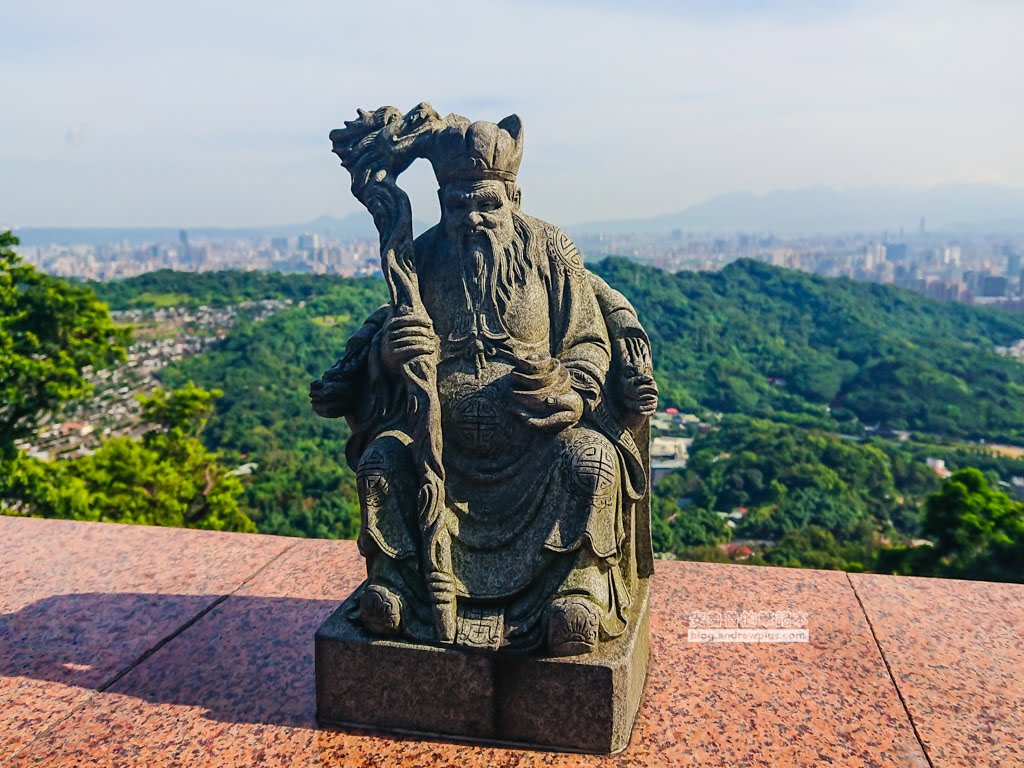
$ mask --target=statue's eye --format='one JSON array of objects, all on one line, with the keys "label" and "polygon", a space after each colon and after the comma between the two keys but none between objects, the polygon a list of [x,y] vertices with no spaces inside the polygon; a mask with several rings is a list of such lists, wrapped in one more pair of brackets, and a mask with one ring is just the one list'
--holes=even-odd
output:
[{"label": "statue's eye", "polygon": [[479,210],[490,212],[498,209],[499,205],[498,201],[490,199],[486,199],[481,201],[479,205]]}]

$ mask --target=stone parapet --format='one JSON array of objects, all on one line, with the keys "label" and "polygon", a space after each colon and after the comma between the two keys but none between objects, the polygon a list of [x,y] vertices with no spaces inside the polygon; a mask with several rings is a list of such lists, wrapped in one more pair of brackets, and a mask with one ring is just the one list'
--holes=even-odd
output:
[{"label": "stone parapet", "polygon": [[[651,666],[630,746],[617,755],[595,756],[466,744],[439,739],[317,727],[313,633],[362,580],[365,572],[354,543],[0,517],[0,767],[285,766],[754,766],[1024,766],[1019,720],[1024,701],[1024,586],[682,562],[660,562],[651,584]],[[765,612],[804,615],[807,642],[697,642],[687,634],[695,615],[728,623]]]}]

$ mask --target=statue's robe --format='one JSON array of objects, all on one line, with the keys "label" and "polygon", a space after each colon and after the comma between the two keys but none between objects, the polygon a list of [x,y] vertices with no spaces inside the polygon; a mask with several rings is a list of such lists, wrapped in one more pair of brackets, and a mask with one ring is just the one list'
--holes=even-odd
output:
[{"label": "statue's robe", "polygon": [[[441,407],[445,485],[454,579],[460,607],[480,606],[502,613],[503,645],[527,648],[541,643],[543,611],[555,598],[582,594],[598,609],[604,639],[622,633],[638,578],[651,575],[649,526],[636,524],[636,506],[648,489],[643,460],[629,430],[617,419],[613,393],[606,384],[613,362],[607,324],[590,278],[574,245],[559,229],[517,213],[516,226],[522,248],[488,257],[452,253],[442,241],[443,231],[437,226],[415,241],[415,258],[421,296],[441,344],[437,378]],[[402,597],[405,634],[426,640],[433,637],[433,621],[421,567],[421,538],[416,514],[417,470],[413,463],[401,383],[380,364],[381,327],[391,311],[389,306],[375,313],[352,342],[365,347],[367,383],[362,411],[350,420],[355,431],[347,455],[357,472],[363,521],[359,544],[368,564],[368,582],[387,587]],[[525,360],[555,356],[577,381],[594,381],[603,397],[589,403],[581,423],[556,433],[537,429],[516,413],[510,372]]]}]

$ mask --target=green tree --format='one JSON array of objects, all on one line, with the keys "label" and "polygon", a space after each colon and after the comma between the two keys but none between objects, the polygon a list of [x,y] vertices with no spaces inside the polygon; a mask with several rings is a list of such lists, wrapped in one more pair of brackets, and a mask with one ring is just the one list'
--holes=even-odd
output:
[{"label": "green tree", "polygon": [[874,570],[885,573],[948,577],[997,581],[1024,582],[1024,503],[1016,501],[992,486],[980,470],[969,467],[957,471],[944,481],[939,490],[927,498],[921,529],[933,542],[933,546],[896,547],[880,550],[874,562]]},{"label": "green tree", "polygon": [[45,464],[23,457],[19,462],[18,482],[22,494],[20,512],[43,517],[250,532],[257,530],[238,503],[245,491],[241,483],[198,438],[220,392],[202,390],[189,382],[184,388],[168,393],[159,390],[151,396],[142,398],[143,414],[154,426],[139,440],[121,436],[104,441],[95,453],[76,459]]},{"label": "green tree", "polygon": [[[360,514],[355,476],[344,455],[345,442],[350,434],[344,419],[326,420],[311,412],[308,395],[308,382],[318,377],[341,353],[350,334],[387,299],[385,282],[377,279],[352,279],[329,276],[317,277],[320,294],[261,323],[244,323],[235,327],[226,339],[208,352],[172,364],[159,373],[164,386],[181,387],[190,379],[204,387],[222,387],[225,395],[216,401],[215,411],[201,437],[206,446],[236,460],[257,462],[258,470],[249,478],[243,507],[262,533],[325,538],[354,538],[359,532]],[[227,280],[231,273],[217,273]]]},{"label": "green tree", "polygon": [[935,542],[935,555],[941,560],[941,569],[950,575],[972,578],[997,578],[1001,580],[1024,581],[1024,563],[1018,557],[1024,547],[1024,505],[991,486],[983,473],[974,467],[954,472],[936,493],[927,499],[922,531]]},{"label": "green tree", "polygon": [[767,550],[764,555],[764,562],[770,565],[833,570],[846,570],[847,564],[840,546],[831,533],[814,525],[788,532],[776,547]]},{"label": "green tree", "polygon": [[[83,376],[83,369],[108,365],[124,358],[124,349],[130,331],[115,326],[104,303],[99,301],[91,289],[66,282],[39,272],[21,260],[12,248],[20,242],[11,232],[1,232],[0,237],[0,466],[15,459],[14,441],[32,433],[40,417],[68,401],[88,394],[90,388]],[[14,470],[0,471],[0,492],[5,479]]]},{"label": "green tree", "polygon": [[652,537],[655,551],[662,554],[677,554],[691,547],[713,546],[731,539],[731,532],[719,515],[712,510],[682,502],[687,495],[687,480],[682,472],[674,471],[665,475],[652,490]]},{"label": "green tree", "polygon": [[141,399],[143,419],[149,423],[162,426],[166,433],[174,439],[190,437],[198,437],[206,425],[214,409],[214,402],[224,395],[220,389],[206,390],[199,387],[190,380],[182,386],[170,392],[160,389]]}]

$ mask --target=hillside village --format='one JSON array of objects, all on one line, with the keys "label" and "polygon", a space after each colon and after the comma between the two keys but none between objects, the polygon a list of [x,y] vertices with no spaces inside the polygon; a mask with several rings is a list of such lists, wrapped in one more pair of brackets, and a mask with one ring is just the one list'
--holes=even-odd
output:
[{"label": "hillside village", "polygon": [[257,301],[247,301],[221,308],[176,306],[151,309],[136,309],[110,312],[115,322],[132,327],[134,343],[128,348],[125,361],[114,368],[99,370],[85,369],[86,379],[93,388],[92,397],[59,413],[43,415],[39,429],[33,437],[19,442],[18,447],[40,460],[69,459],[91,454],[102,439],[119,436],[139,437],[149,428],[141,419],[140,396],[149,394],[160,386],[155,375],[168,364],[207,351],[240,322],[260,322],[291,306],[292,300],[269,299]]}]

